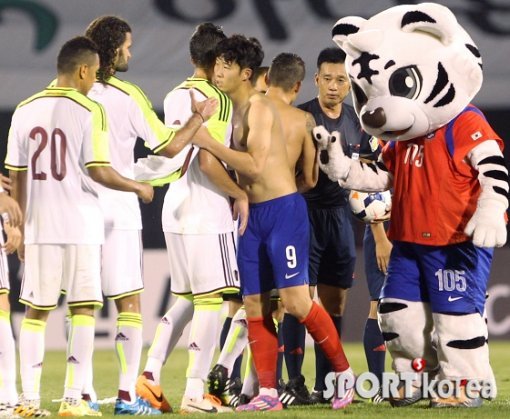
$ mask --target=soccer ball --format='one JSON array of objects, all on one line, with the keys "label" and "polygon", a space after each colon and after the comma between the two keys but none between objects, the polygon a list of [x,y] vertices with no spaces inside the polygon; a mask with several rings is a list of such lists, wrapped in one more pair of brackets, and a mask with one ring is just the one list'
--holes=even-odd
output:
[{"label": "soccer ball", "polygon": [[382,192],[377,192],[369,193],[356,191],[352,190],[349,197],[349,201],[352,212],[357,218],[366,223],[388,220],[391,209],[391,193],[389,190]]}]

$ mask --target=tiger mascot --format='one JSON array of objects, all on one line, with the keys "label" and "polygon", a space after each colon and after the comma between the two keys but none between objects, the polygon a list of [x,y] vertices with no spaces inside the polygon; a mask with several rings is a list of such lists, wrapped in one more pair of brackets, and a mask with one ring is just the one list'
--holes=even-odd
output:
[{"label": "tiger mascot", "polygon": [[[387,279],[381,297],[378,316],[380,325],[397,374],[413,373],[419,363],[426,368],[414,376],[412,389],[406,391],[402,381],[397,396],[390,399],[392,406],[407,406],[422,398],[423,373],[448,383],[456,383],[459,389],[452,397],[431,396],[431,407],[478,407],[483,399],[496,397],[496,387],[489,361],[486,323],[483,316],[487,285],[494,247],[505,245],[509,182],[502,151],[503,142],[488,124],[482,112],[470,103],[482,85],[482,61],[477,47],[447,7],[431,3],[391,7],[367,20],[360,17],[344,17],[336,23],[332,32],[334,42],[347,53],[346,67],[351,80],[353,102],[364,131],[387,142],[377,163],[367,164],[349,158],[343,153],[342,140],[337,132],[329,133],[322,126],[313,130],[320,151],[321,169],[342,186],[353,190],[378,191],[393,188],[393,204],[389,236],[393,243]],[[467,391],[466,383],[489,384],[490,390],[485,396],[480,392]]]}]

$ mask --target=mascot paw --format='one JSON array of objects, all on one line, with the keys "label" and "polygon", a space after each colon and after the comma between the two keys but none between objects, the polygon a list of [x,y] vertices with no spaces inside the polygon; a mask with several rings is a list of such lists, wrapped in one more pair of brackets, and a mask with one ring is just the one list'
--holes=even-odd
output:
[{"label": "mascot paw", "polygon": [[504,215],[506,210],[500,201],[492,199],[483,199],[478,202],[477,209],[468,223],[464,231],[467,235],[472,237],[473,242],[476,246],[489,248],[494,247],[501,247],[506,243],[507,235],[506,225]]},{"label": "mascot paw", "polygon": [[349,172],[351,159],[345,156],[341,143],[341,136],[339,132],[335,131],[331,133],[327,131],[325,127],[321,125],[314,128],[312,132],[318,148],[319,156],[319,164],[322,171],[327,174],[332,181],[338,181],[346,178]]}]

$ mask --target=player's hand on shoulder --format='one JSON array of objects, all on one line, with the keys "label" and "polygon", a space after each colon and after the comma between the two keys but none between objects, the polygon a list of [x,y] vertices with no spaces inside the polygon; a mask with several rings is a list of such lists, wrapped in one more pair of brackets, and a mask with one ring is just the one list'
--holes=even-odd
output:
[{"label": "player's hand on shoulder", "polygon": [[22,242],[22,233],[18,227],[13,227],[10,222],[4,222],[4,229],[7,236],[7,240],[3,246],[3,248],[7,254],[11,254],[15,252],[20,246]]},{"label": "player's hand on shoulder", "polygon": [[208,120],[216,111],[218,106],[218,101],[214,98],[209,98],[205,100],[200,102],[196,100],[194,90],[190,90],[191,106],[191,111],[200,115],[204,122]]},{"label": "player's hand on shoulder", "polygon": [[143,183],[139,182],[138,184],[139,186],[138,190],[136,192],[137,196],[141,199],[143,203],[147,204],[151,202],[152,202],[154,195],[154,191],[153,186],[147,183]]},{"label": "player's hand on shoulder", "polygon": [[4,220],[9,221],[13,227],[17,227],[21,225],[23,219],[21,210],[17,202],[12,198],[5,192],[1,192],[0,195],[0,212],[4,218]]}]

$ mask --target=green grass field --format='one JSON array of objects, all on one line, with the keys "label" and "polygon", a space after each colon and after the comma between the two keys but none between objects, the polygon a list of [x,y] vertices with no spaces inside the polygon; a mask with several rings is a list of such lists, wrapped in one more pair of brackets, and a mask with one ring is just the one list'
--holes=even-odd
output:
[{"label": "green grass field", "polygon": [[[491,342],[491,359],[498,383],[498,396],[495,401],[487,402],[479,409],[428,409],[428,402],[424,401],[407,408],[392,408],[387,403],[375,405],[365,400],[360,399],[343,411],[333,411],[327,406],[289,408],[281,412],[235,414],[250,417],[256,417],[269,414],[274,417],[297,418],[313,418],[346,415],[351,417],[368,418],[383,416],[390,418],[429,418],[433,417],[478,418],[510,417],[510,342]],[[62,396],[65,368],[65,356],[63,352],[47,352],[45,360],[42,381],[42,389],[43,407],[49,409],[56,415],[59,405],[50,401]],[[187,352],[183,349],[178,349],[169,358],[162,375],[164,393],[177,412],[185,384],[185,370],[187,363]],[[117,360],[113,351],[96,351],[94,358],[95,386],[99,398],[112,397],[116,395],[117,377]],[[362,344],[345,344],[347,355],[355,371],[359,373],[367,371]],[[304,373],[309,384],[313,381],[313,355],[305,356]],[[113,405],[102,405],[103,417],[113,417]],[[185,415],[190,418],[203,417],[203,415]],[[142,365],[145,360],[144,354]]]}]

